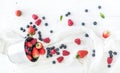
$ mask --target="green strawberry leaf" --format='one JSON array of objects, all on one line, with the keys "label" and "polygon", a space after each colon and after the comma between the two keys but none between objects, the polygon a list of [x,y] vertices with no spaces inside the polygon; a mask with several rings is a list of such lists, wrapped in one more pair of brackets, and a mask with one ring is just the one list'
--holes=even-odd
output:
[{"label": "green strawberry leaf", "polygon": [[61,22],[63,18],[63,17],[61,14],[60,19]]},{"label": "green strawberry leaf", "polygon": [[100,12],[100,17],[104,19],[105,19],[105,15],[104,14]]},{"label": "green strawberry leaf", "polygon": [[79,59],[79,55],[77,53],[76,58]]}]

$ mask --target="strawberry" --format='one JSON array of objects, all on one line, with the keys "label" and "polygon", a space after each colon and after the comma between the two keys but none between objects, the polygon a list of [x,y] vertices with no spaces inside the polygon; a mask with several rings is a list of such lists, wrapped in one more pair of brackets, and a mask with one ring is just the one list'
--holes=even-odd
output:
[{"label": "strawberry", "polygon": [[39,19],[35,21],[35,23],[38,27],[41,23],[41,19]]},{"label": "strawberry", "polygon": [[53,48],[51,51],[50,49],[50,54],[55,54],[56,52],[55,48],[54,50]]},{"label": "strawberry", "polygon": [[33,46],[31,42],[26,42],[25,45],[30,48]]},{"label": "strawberry", "polygon": [[35,45],[37,41],[37,39],[35,38],[30,42],[34,45]]},{"label": "strawberry", "polygon": [[57,60],[60,64],[64,59],[64,58],[65,57],[61,56],[57,58]]},{"label": "strawberry", "polygon": [[18,16],[18,17],[22,15],[22,14],[21,10],[17,10],[16,12],[16,16]]},{"label": "strawberry", "polygon": [[71,53],[69,51],[65,50],[63,50],[62,54],[63,56],[67,56]]},{"label": "strawberry", "polygon": [[46,52],[44,48],[43,48],[39,49],[39,51],[40,55],[44,55]]},{"label": "strawberry", "polygon": [[43,47],[42,43],[38,42],[36,44],[36,48],[39,49],[41,49]]},{"label": "strawberry", "polygon": [[48,37],[46,38],[45,38],[42,40],[46,43],[50,43],[50,38]]},{"label": "strawberry", "polygon": [[68,26],[72,26],[74,24],[72,20],[70,19],[68,19]]},{"label": "strawberry", "polygon": [[110,32],[108,31],[104,31],[102,35],[104,39],[105,38],[108,38],[110,36]]},{"label": "strawberry", "polygon": [[31,26],[29,26],[28,33],[28,34],[33,35],[35,34],[35,29]]},{"label": "strawberry", "polygon": [[29,55],[27,55],[27,58],[30,60],[32,60],[32,57]]},{"label": "strawberry", "polygon": [[33,48],[32,53],[33,58],[38,58],[40,54],[39,53],[38,49],[37,48]]},{"label": "strawberry", "polygon": [[86,50],[79,50],[77,54],[79,57],[80,58],[84,58],[88,53],[88,51]]},{"label": "strawberry", "polygon": [[78,45],[80,45],[81,44],[81,40],[78,38],[77,38],[73,41]]},{"label": "strawberry", "polygon": [[112,63],[113,59],[114,58],[108,57],[107,59],[107,63],[110,64]]},{"label": "strawberry", "polygon": [[33,14],[32,17],[34,20],[38,19],[38,16],[35,14]]}]

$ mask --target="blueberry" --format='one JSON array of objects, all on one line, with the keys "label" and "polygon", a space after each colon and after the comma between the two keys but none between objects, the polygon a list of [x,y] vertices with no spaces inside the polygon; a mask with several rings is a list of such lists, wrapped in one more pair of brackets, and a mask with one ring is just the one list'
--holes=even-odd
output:
[{"label": "blueberry", "polygon": [[27,30],[23,29],[23,33],[24,32]]},{"label": "blueberry", "polygon": [[112,67],[110,66],[112,65],[108,65],[108,68]]},{"label": "blueberry", "polygon": [[38,34],[41,34],[41,31],[38,31]]},{"label": "blueberry", "polygon": [[65,14],[66,17],[68,17],[68,14]]},{"label": "blueberry", "polygon": [[69,15],[72,13],[70,12],[66,13]]},{"label": "blueberry", "polygon": [[39,29],[35,28],[35,32],[36,31]]},{"label": "blueberry", "polygon": [[80,24],[83,26],[85,26],[85,23],[83,22]]},{"label": "blueberry", "polygon": [[54,55],[50,54],[48,55],[51,57]]},{"label": "blueberry", "polygon": [[85,37],[89,37],[89,36],[86,32]]},{"label": "blueberry", "polygon": [[21,27],[20,30],[23,30],[23,27]]},{"label": "blueberry", "polygon": [[95,53],[95,50],[92,51]]},{"label": "blueberry", "polygon": [[56,64],[56,61],[52,61],[53,64]]},{"label": "blueberry", "polygon": [[45,23],[45,26],[48,26],[48,23]]},{"label": "blueberry", "polygon": [[47,46],[46,50],[50,50],[49,46],[48,48]]},{"label": "blueberry", "polygon": [[51,49],[55,49],[55,46],[52,46]]},{"label": "blueberry", "polygon": [[29,24],[33,24],[31,21]]},{"label": "blueberry", "polygon": [[28,51],[32,51],[32,48],[28,48]]},{"label": "blueberry", "polygon": [[97,25],[97,22],[95,21],[94,20],[93,25]]},{"label": "blueberry", "polygon": [[103,7],[99,6],[98,5],[98,9],[101,9]]},{"label": "blueberry", "polygon": [[92,57],[95,57],[95,54],[92,54]]},{"label": "blueberry", "polygon": [[88,11],[88,9],[85,9],[86,14]]},{"label": "blueberry", "polygon": [[49,55],[46,55],[46,58],[49,58]]},{"label": "blueberry", "polygon": [[36,28],[36,25],[33,25],[33,28]]},{"label": "blueberry", "polygon": [[44,15],[42,18],[44,21],[46,19]]},{"label": "blueberry", "polygon": [[56,51],[59,51],[59,48],[56,48]]},{"label": "blueberry", "polygon": [[112,54],[113,53],[112,50],[108,50],[110,51],[107,53]]},{"label": "blueberry", "polygon": [[50,30],[50,33],[53,33],[53,30]]},{"label": "blueberry", "polygon": [[117,52],[113,52],[114,55],[117,55]]},{"label": "blueberry", "polygon": [[113,56],[113,54],[110,54],[110,58],[114,57]]},{"label": "blueberry", "polygon": [[41,37],[37,38],[41,41],[43,40]]},{"label": "blueberry", "polygon": [[29,28],[29,25],[27,25],[27,28]]},{"label": "blueberry", "polygon": [[58,55],[60,55],[60,52],[55,53]]},{"label": "blueberry", "polygon": [[64,45],[64,49],[68,48],[66,47],[68,46]]}]

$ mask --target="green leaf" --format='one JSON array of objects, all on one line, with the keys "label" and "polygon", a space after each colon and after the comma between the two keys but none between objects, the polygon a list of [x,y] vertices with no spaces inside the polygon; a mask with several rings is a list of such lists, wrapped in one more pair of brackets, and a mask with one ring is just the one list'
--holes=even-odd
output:
[{"label": "green leaf", "polygon": [[76,58],[79,59],[79,55],[76,55]]},{"label": "green leaf", "polygon": [[104,19],[105,19],[105,15],[102,13],[100,13],[100,17]]},{"label": "green leaf", "polygon": [[61,22],[63,18],[63,17],[61,14],[60,19]]}]

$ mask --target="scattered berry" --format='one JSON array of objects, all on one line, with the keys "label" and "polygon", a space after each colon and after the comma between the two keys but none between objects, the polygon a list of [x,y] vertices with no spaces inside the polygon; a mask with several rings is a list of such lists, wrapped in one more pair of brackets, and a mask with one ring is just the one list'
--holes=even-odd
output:
[{"label": "scattered berry", "polygon": [[29,24],[33,24],[31,21]]},{"label": "scattered berry", "polygon": [[93,52],[92,57],[95,57],[95,54]]},{"label": "scattered berry", "polygon": [[32,17],[34,20],[38,19],[38,16],[35,14],[33,14]]},{"label": "scattered berry", "polygon": [[52,61],[53,64],[56,64],[56,61]]},{"label": "scattered berry", "polygon": [[50,38],[46,37],[48,38],[44,38],[43,41],[46,43],[50,43]]},{"label": "scattered berry", "polygon": [[108,68],[112,67],[110,66],[112,65],[108,65]]},{"label": "scattered berry", "polygon": [[35,23],[38,27],[40,25],[42,21],[40,20],[42,19],[39,19],[35,21]]},{"label": "scattered berry", "polygon": [[83,22],[80,24],[83,26],[85,26],[85,23]]},{"label": "scattered berry", "polygon": [[64,59],[64,57],[61,56],[57,58],[57,60],[60,64]]},{"label": "scattered berry", "polygon": [[48,23],[45,23],[45,26],[48,26]]},{"label": "scattered berry", "polygon": [[44,21],[46,19],[44,15],[42,18]]},{"label": "scattered berry", "polygon": [[117,55],[117,52],[113,52],[114,55]]},{"label": "scattered berry", "polygon": [[73,26],[74,23],[73,22],[71,19],[68,19],[68,26]]},{"label": "scattered berry", "polygon": [[28,30],[28,34],[33,35],[35,34],[35,29],[31,26],[29,26]]},{"label": "scattered berry", "polygon": [[84,58],[88,53],[88,51],[86,50],[79,50],[77,54],[79,57],[80,58]]},{"label": "scattered berry", "polygon": [[94,20],[93,25],[97,25],[97,22],[95,21]]},{"label": "scattered berry", "polygon": [[56,54],[56,50],[55,49],[51,49],[53,50],[50,50],[50,54]]},{"label": "scattered berry", "polygon": [[67,56],[71,53],[69,51],[65,50],[63,50],[62,54],[63,56]]},{"label": "scattered berry", "polygon": [[108,57],[107,59],[107,63],[110,64],[112,63],[113,59],[114,58]]},{"label": "scattered berry", "polygon": [[104,39],[105,38],[108,38],[110,36],[110,32],[108,31],[104,31],[102,35]]},{"label": "scattered berry", "polygon": [[88,11],[88,9],[85,9],[86,14]]},{"label": "scattered berry", "polygon": [[77,38],[73,41],[78,45],[80,45],[81,44],[81,40],[78,38]]},{"label": "scattered berry", "polygon": [[18,17],[22,15],[22,11],[21,10],[17,10],[16,12],[16,16],[18,16]]},{"label": "scattered berry", "polygon": [[98,5],[98,9],[101,9],[103,7],[99,6]]},{"label": "scattered berry", "polygon": [[85,37],[89,37],[89,36],[86,32]]},{"label": "scattered berry", "polygon": [[53,33],[53,30],[50,30],[50,33]]}]

